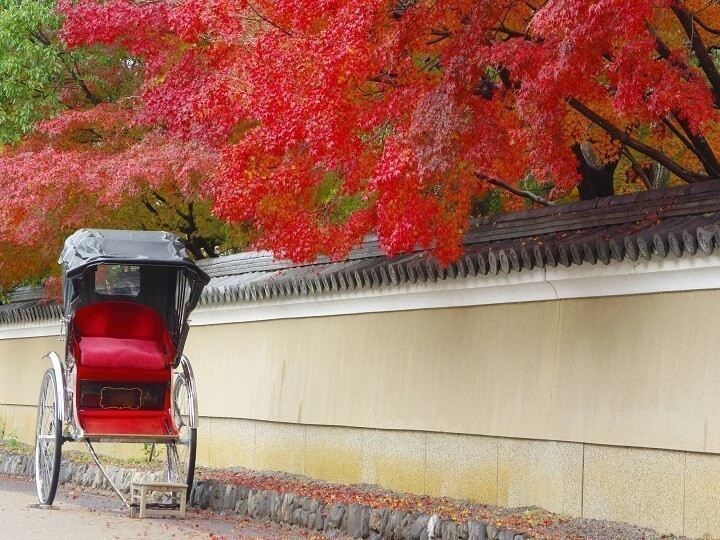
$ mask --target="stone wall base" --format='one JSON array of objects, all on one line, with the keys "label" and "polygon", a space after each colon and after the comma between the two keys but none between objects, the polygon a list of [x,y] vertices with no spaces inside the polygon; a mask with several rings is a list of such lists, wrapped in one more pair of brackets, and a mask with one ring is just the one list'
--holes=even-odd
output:
[{"label": "stone wall base", "polygon": [[[439,433],[277,423],[254,420],[202,417],[199,428],[198,465],[222,468],[238,466],[260,471],[282,471],[340,484],[375,484],[391,490],[435,497],[444,496],[509,507],[539,506],[553,512],[579,517],[626,522],[674,534],[695,537],[720,537],[720,455],[680,451],[608,446],[581,443]],[[34,444],[35,407],[0,406],[0,426],[5,426],[5,439],[14,436],[23,443]],[[143,457],[143,445],[114,445],[97,451],[116,457]],[[83,446],[68,444],[68,449],[84,450]]]}]

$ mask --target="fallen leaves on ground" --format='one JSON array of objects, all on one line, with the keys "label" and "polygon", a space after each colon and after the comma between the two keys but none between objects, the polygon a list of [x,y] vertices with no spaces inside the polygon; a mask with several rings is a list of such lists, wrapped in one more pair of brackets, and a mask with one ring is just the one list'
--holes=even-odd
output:
[{"label": "fallen leaves on ground", "polygon": [[363,484],[346,485],[323,482],[294,474],[275,472],[260,472],[242,468],[220,469],[201,468],[196,473],[198,479],[215,481],[242,486],[252,489],[295,494],[320,500],[327,504],[358,504],[376,509],[401,510],[410,513],[420,513],[435,515],[462,523],[472,520],[481,521],[498,528],[512,530],[530,537],[554,539],[616,538],[641,539],[670,537],[645,528],[623,523],[577,518],[550,512],[538,507],[507,508],[464,500],[394,492],[373,485]]}]

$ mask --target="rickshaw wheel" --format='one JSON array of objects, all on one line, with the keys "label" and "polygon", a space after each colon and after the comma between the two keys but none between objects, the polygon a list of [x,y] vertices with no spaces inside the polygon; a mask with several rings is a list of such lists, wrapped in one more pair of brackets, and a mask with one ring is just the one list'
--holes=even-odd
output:
[{"label": "rickshaw wheel", "polygon": [[61,458],[62,434],[62,423],[59,417],[56,396],[57,383],[54,369],[47,369],[42,382],[38,406],[36,436],[35,457],[35,478],[38,498],[41,505],[51,505],[55,496],[59,477]]},{"label": "rickshaw wheel", "polygon": [[191,409],[193,400],[190,394],[190,388],[184,375],[178,373],[173,388],[173,417],[179,433],[179,439],[177,443],[167,445],[168,480],[172,482],[182,482],[188,485],[187,495],[189,499],[193,483],[196,457],[197,435],[197,429],[190,426]]}]

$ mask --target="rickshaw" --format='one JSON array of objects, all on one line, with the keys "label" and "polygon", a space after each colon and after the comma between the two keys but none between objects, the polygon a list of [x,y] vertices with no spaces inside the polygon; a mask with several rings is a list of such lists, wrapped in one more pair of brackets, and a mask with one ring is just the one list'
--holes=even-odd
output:
[{"label": "rickshaw", "polygon": [[35,454],[35,477],[39,505],[52,505],[59,480],[62,444],[67,441],[85,442],[94,460],[112,488],[132,512],[131,505],[112,481],[101,463],[92,443],[144,443],[154,452],[156,445],[165,445],[168,482],[183,483],[191,487],[195,468],[198,419],[196,386],[191,364],[182,351],[189,331],[188,315],[194,309],[209,278],[191,259],[179,238],[166,232],[81,229],[67,238],[59,262],[62,266],[63,309],[61,337],[65,341],[64,360],[54,351],[45,356],[51,363],[42,380],[38,409]]}]

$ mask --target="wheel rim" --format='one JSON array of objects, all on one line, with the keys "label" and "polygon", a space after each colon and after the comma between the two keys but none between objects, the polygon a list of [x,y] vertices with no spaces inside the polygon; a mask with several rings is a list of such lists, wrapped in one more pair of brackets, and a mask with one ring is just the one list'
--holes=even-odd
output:
[{"label": "wheel rim", "polygon": [[41,504],[51,504],[57,483],[57,475],[58,435],[59,423],[57,419],[57,410],[55,379],[49,371],[44,377],[39,398],[36,437],[35,466],[36,485],[39,500]]},{"label": "wheel rim", "polygon": [[178,442],[167,446],[168,481],[191,484],[194,471],[194,459],[196,430],[191,427],[192,403],[189,387],[183,374],[179,374],[176,379],[173,388],[172,410],[173,420],[178,431]]}]

